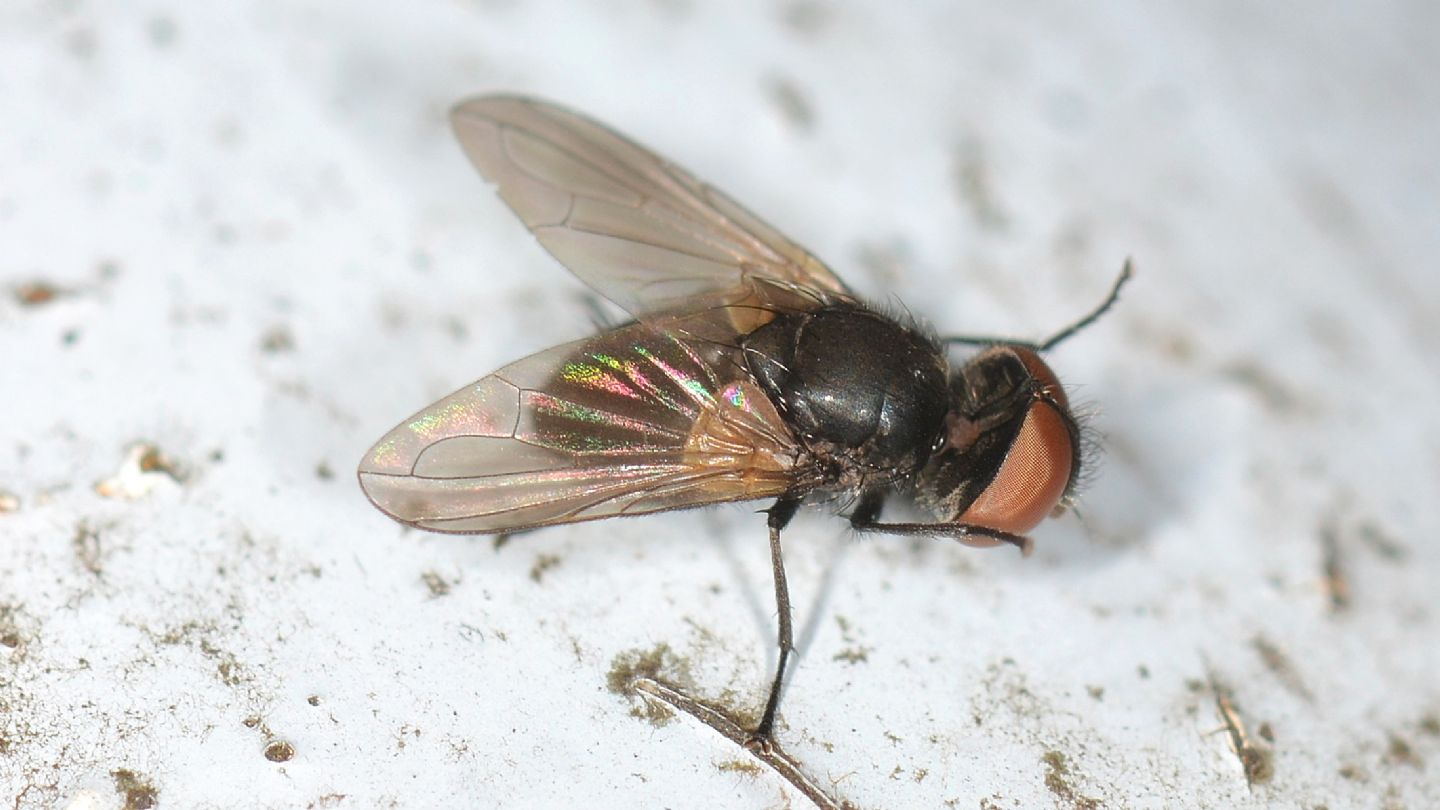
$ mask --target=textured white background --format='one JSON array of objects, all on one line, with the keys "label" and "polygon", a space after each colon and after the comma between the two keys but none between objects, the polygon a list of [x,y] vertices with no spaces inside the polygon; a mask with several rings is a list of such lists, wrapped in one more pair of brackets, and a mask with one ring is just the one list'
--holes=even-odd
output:
[{"label": "textured white background", "polygon": [[[773,611],[762,522],[747,505],[547,530],[509,543],[405,533],[364,502],[351,471],[372,440],[421,405],[514,358],[589,330],[580,285],[542,253],[464,162],[443,121],[448,104],[475,91],[525,91],[585,109],[714,181],[826,259],[858,289],[953,331],[1042,336],[1093,305],[1128,254],[1140,272],[1115,314],[1054,353],[1053,365],[1095,414],[1108,449],[1083,514],[1042,525],[1033,559],[930,542],[854,538],[823,512],[798,519],[787,543],[803,653],[787,694],[780,737],[819,780],[861,807],[1433,807],[1440,803],[1440,547],[1440,268],[1440,73],[1434,4],[1396,0],[1331,10],[1309,3],[1051,5],[648,1],[606,3],[382,2],[99,3],[5,2],[0,22],[0,489],[20,502],[0,519],[0,800],[20,808],[120,806],[119,770],[168,807],[779,807],[804,801],[716,734],[683,718],[654,728],[605,685],[616,656],[668,644],[702,696],[756,709],[772,662]],[[1222,727],[1211,679],[1228,687],[1251,732],[1269,726],[1275,779],[1250,788]],[[133,501],[96,493],[136,441],[154,442],[182,471]],[[23,305],[16,288],[40,280],[65,291],[48,305]],[[1326,574],[1327,558],[1350,594],[1337,608]],[[281,740],[295,751],[283,764],[262,753]]]}]

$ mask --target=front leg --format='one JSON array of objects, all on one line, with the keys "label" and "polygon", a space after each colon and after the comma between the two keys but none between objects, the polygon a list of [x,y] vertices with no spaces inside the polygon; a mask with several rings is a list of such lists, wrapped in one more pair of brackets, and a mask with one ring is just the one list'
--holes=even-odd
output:
[{"label": "front leg", "polygon": [[850,516],[851,526],[858,531],[914,536],[945,537],[957,540],[967,545],[986,547],[1004,544],[1012,545],[1018,548],[1025,557],[1033,552],[1033,541],[1027,536],[1013,534],[977,525],[950,522],[928,523],[888,523],[878,522],[884,502],[884,494],[878,491],[864,493]]}]

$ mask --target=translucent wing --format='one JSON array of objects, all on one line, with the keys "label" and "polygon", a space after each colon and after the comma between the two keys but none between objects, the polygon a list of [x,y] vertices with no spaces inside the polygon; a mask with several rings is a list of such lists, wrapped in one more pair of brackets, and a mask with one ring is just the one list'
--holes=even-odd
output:
[{"label": "translucent wing", "polygon": [[560,107],[533,99],[499,96],[472,98],[457,105],[450,113],[456,134],[470,159],[548,251],[591,287],[640,319],[685,308],[694,300],[771,309],[808,309],[832,297],[850,297],[845,285],[817,259],[717,190],[601,124]]},{"label": "translucent wing", "polygon": [[[641,322],[548,350],[511,364],[423,410],[378,441],[358,468],[361,486],[376,506],[401,522],[429,530],[452,532],[494,532],[779,495],[793,483],[796,454],[794,439],[767,398],[745,371],[737,347],[677,335],[692,334],[683,324]],[[722,312],[687,316],[687,320],[719,320]]]}]

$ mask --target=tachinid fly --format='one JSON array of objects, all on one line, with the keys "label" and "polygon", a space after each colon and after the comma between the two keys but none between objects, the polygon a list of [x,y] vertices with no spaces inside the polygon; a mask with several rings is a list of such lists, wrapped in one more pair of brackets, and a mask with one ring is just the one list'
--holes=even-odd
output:
[{"label": "tachinid fly", "polygon": [[[848,521],[859,531],[947,537],[972,545],[1010,544],[1028,551],[1027,532],[1069,501],[1082,466],[1080,434],[1062,386],[1039,354],[1084,327],[1112,305],[1129,274],[1128,263],[1106,301],[1084,319],[1042,343],[963,337],[939,339],[871,309],[822,263],[723,194],[649,151],[588,118],[540,100],[497,96],[464,100],[450,116],[467,156],[548,251],[587,284],[633,316],[634,322],[518,360],[420,411],[382,438],[362,460],[357,474],[364,492],[378,508],[399,522],[436,532],[503,533],[565,523],[754,499],[775,499],[767,513],[779,622],[780,656],[764,713],[752,739],[768,744],[793,638],[779,535],[802,502],[817,498],[854,498]],[[881,507],[891,493],[911,497],[934,522],[881,523]],[[947,361],[946,344],[979,344],[980,352],[956,369]]]}]

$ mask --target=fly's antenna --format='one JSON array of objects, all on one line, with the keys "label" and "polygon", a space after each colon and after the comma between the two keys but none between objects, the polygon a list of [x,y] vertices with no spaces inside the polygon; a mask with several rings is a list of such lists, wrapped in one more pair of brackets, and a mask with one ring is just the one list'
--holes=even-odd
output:
[{"label": "fly's antenna", "polygon": [[1039,351],[1047,351],[1093,323],[1117,302],[1120,291],[1133,275],[1132,260],[1127,256],[1121,271],[1108,296],[1098,307],[1082,318],[1036,346]]}]

